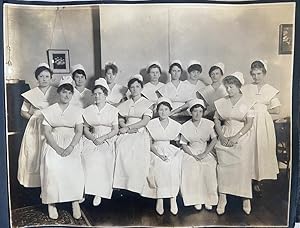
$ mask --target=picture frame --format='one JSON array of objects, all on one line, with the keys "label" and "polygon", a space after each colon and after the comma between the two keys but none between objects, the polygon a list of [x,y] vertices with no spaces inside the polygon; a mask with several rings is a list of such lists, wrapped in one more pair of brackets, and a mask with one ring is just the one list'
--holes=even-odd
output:
[{"label": "picture frame", "polygon": [[292,54],[293,42],[293,25],[291,24],[281,24],[279,27],[279,53],[280,55],[287,54]]},{"label": "picture frame", "polygon": [[49,65],[52,70],[54,74],[62,74],[69,73],[70,71],[70,65],[69,50],[67,49],[48,49],[47,52],[48,61]]}]

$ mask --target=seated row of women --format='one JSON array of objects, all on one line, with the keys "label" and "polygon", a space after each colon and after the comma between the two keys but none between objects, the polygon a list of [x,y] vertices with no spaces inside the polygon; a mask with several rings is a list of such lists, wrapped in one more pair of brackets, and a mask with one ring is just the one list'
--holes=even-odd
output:
[{"label": "seated row of women", "polygon": [[[212,84],[201,88],[194,85],[205,84],[200,80],[201,64],[195,61],[188,67],[189,79],[185,82],[176,83],[179,78],[174,69],[178,68],[182,72],[181,64],[177,61],[170,65],[172,81],[153,91],[157,97],[155,102],[149,98],[148,91],[143,84],[143,77],[139,75],[132,76],[128,83],[130,95],[128,100],[122,101],[125,93],[113,92],[116,85],[110,87],[109,80],[113,81],[116,73],[113,63],[106,66],[106,80],[102,78],[96,80],[94,90],[87,96],[83,95],[89,91],[84,88],[85,72],[81,65],[76,65],[73,69],[74,89],[71,78],[63,78],[57,90],[58,102],[53,87],[49,86],[51,71],[45,63],[36,69],[36,77],[40,86],[23,94],[25,100],[20,113],[29,120],[22,143],[19,160],[18,181],[26,187],[42,187],[42,202],[48,205],[49,215],[52,219],[59,217],[54,203],[72,201],[74,218],[80,218],[80,209],[78,201],[86,194],[94,195],[94,205],[99,205],[102,198],[110,198],[114,187],[139,193],[143,196],[157,199],[156,210],[159,214],[163,214],[163,198],[170,198],[171,212],[177,214],[176,196],[180,190],[185,206],[193,205],[199,211],[203,203],[209,211],[213,205],[217,205],[217,214],[224,214],[226,204],[226,193],[243,197],[243,209],[248,215],[251,210],[250,198],[252,198],[251,180],[276,179],[278,170],[273,137],[274,127],[269,113],[278,112],[279,100],[274,96],[279,92],[264,82],[267,67],[263,61],[255,61],[250,68],[255,83],[243,87],[244,81],[243,74],[236,72],[223,78],[224,64],[217,64],[210,69]],[[186,109],[193,118],[182,125],[168,117]],[[77,105],[68,105],[77,100],[85,101],[91,98],[93,93],[94,102],[83,110]],[[156,62],[147,68],[152,78],[159,78],[153,68],[161,72],[160,66]],[[202,118],[204,114],[210,114],[214,121]],[[110,99],[117,97],[113,94],[119,94],[113,105],[109,104]],[[270,135],[266,140],[261,134],[264,130]],[[158,117],[151,120],[155,108]],[[127,91],[122,87],[117,85],[117,91]],[[179,93],[177,89],[181,87],[186,88]],[[197,93],[203,98],[197,100]],[[189,80],[193,80],[197,82],[193,85]],[[176,141],[175,146],[169,141]],[[180,98],[186,95],[186,100]],[[256,122],[263,123],[262,127]],[[213,152],[215,148],[216,159]],[[242,94],[252,95],[247,97]]]}]

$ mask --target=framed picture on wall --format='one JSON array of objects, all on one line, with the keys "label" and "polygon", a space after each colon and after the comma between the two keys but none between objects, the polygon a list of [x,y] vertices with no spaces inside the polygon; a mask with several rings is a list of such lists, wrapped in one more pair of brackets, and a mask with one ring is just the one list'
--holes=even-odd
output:
[{"label": "framed picture on wall", "polygon": [[279,54],[290,54],[292,53],[292,49],[293,43],[292,44],[293,36],[293,25],[291,24],[281,24],[279,27]]},{"label": "framed picture on wall", "polygon": [[58,74],[65,73],[69,73],[70,71],[70,67],[69,50],[67,49],[49,49],[47,50],[48,62],[50,67],[53,71],[53,73]]}]

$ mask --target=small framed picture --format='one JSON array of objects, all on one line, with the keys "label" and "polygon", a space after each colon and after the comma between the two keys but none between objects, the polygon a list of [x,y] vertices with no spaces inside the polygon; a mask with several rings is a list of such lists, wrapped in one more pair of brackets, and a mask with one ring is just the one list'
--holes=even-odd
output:
[{"label": "small framed picture", "polygon": [[47,50],[48,62],[50,67],[53,71],[53,73],[58,74],[65,73],[69,73],[70,71],[70,67],[69,50],[65,49],[49,49]]},{"label": "small framed picture", "polygon": [[291,24],[281,24],[279,28],[279,54],[290,54],[292,53],[293,39],[293,25]]}]

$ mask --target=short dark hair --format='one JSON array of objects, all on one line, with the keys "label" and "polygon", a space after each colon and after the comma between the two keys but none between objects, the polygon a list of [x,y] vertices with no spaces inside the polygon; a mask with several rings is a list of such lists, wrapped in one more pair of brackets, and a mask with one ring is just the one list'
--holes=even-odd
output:
[{"label": "short dark hair", "polygon": [[162,72],[161,67],[157,64],[153,64],[149,66],[147,70],[148,75],[149,74],[151,69],[154,68],[158,68],[161,74]]},{"label": "short dark hair", "polygon": [[134,82],[138,82],[141,86],[143,89],[143,82],[137,78],[133,78],[129,80],[128,83],[128,90]]},{"label": "short dark hair", "polygon": [[47,71],[51,74],[50,75],[51,78],[53,73],[52,70],[44,66],[41,66],[37,68],[34,73],[35,74],[35,78],[38,79],[38,75],[42,72],[46,70]]},{"label": "short dark hair", "polygon": [[105,66],[105,75],[109,69],[111,69],[113,74],[114,74],[114,75],[118,73],[118,68],[114,63],[110,63],[106,65]]},{"label": "short dark hair", "polygon": [[251,75],[253,73],[251,72],[255,69],[261,69],[264,74],[266,74],[267,71],[264,65],[261,61],[257,60],[257,61],[252,62],[250,72]]},{"label": "short dark hair", "polygon": [[242,84],[236,77],[229,75],[230,76],[226,76],[223,80],[223,83],[224,85],[229,84],[233,84],[239,88],[243,87],[242,86]]},{"label": "short dark hair", "polygon": [[86,78],[86,74],[84,70],[79,69],[75,71],[72,73],[72,77],[73,81],[76,73],[78,74],[81,74],[85,76],[85,80]]},{"label": "short dark hair", "polygon": [[202,68],[200,64],[192,64],[192,65],[188,67],[187,71],[189,72],[187,73],[190,73],[195,70],[199,71],[201,73],[202,72]]},{"label": "short dark hair", "polygon": [[175,66],[178,66],[176,67],[180,68],[181,71],[183,71],[182,67],[179,63],[175,62],[176,63],[171,64],[169,68],[169,71],[167,72],[171,73],[172,68]]},{"label": "short dark hair", "polygon": [[213,71],[217,69],[219,69],[221,73],[222,76],[223,74],[224,73],[220,67],[216,66],[212,66],[209,71],[209,77]]},{"label": "short dark hair", "polygon": [[193,112],[194,109],[197,108],[201,107],[203,111],[203,114],[205,112],[206,108],[200,104],[196,104],[194,105],[190,108],[190,112]]},{"label": "short dark hair", "polygon": [[68,83],[69,84],[64,84],[60,85],[57,89],[57,93],[59,93],[64,89],[72,92],[73,95],[74,93],[74,89],[73,85]]},{"label": "short dark hair", "polygon": [[168,107],[171,112],[172,108],[171,105],[167,102],[165,101],[160,102],[157,106],[156,109],[157,113],[158,111],[160,106],[163,105]]},{"label": "short dark hair", "polygon": [[95,90],[99,88],[102,90],[106,97],[107,95],[108,97],[108,91],[104,86],[100,85],[96,85],[92,90],[93,94]]}]

